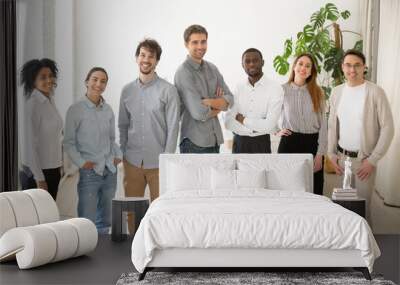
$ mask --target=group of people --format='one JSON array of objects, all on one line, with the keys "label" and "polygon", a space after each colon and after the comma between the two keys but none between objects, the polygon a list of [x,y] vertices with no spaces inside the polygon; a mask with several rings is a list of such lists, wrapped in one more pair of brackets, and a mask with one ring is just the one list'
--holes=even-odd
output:
[{"label": "group of people", "polygon": [[[115,194],[117,179],[117,165],[122,161],[124,170],[124,190],[126,196],[144,196],[145,188],[149,185],[151,202],[159,196],[159,183],[158,162],[160,153],[174,153],[180,136],[179,147],[181,153],[218,153],[224,139],[218,115],[226,111],[224,118],[226,128],[234,133],[232,153],[271,153],[270,133],[281,136],[278,153],[311,153],[314,157],[314,193],[323,195],[323,158],[328,154],[337,174],[342,174],[344,158],[348,156],[353,160],[353,170],[356,174],[355,185],[360,195],[370,201],[378,161],[386,152],[393,136],[393,121],[389,104],[383,90],[375,84],[364,79],[365,59],[363,54],[354,50],[347,51],[343,57],[342,69],[347,82],[333,89],[330,99],[329,121],[327,120],[324,93],[317,83],[317,68],[312,54],[303,53],[295,58],[288,82],[282,86],[263,75],[264,56],[257,48],[246,49],[242,56],[242,65],[247,77],[232,94],[216,66],[204,59],[207,48],[208,32],[201,25],[192,25],[186,29],[183,37],[188,56],[175,72],[174,85],[159,77],[156,72],[156,67],[161,58],[162,49],[154,39],[146,39],[138,44],[135,55],[139,71],[139,77],[125,86],[121,92],[118,120],[120,148],[115,142],[115,118],[113,110],[103,97],[108,81],[108,74],[102,67],[94,67],[88,73],[85,80],[87,90],[83,99],[71,106],[66,114],[65,127],[54,102],[54,90],[58,73],[56,63],[50,59],[32,60],[24,65],[21,72],[21,80],[27,100],[25,106],[25,134],[22,158],[21,184],[23,189],[40,188],[48,190],[55,200],[60,176],[63,149],[75,165],[79,166],[78,201],[78,215],[94,221],[100,233],[108,233],[111,216],[111,201]],[[128,213],[129,232],[133,232],[133,215]]]}]

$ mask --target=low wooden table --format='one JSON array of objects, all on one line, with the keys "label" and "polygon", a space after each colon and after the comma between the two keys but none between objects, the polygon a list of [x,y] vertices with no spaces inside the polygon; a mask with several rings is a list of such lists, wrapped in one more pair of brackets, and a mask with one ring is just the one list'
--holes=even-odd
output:
[{"label": "low wooden table", "polygon": [[149,199],[142,197],[123,197],[119,198],[114,198],[112,201],[112,230],[111,237],[112,241],[121,241],[126,239],[126,235],[122,235],[122,216],[123,212],[134,212],[135,216],[135,226],[136,231],[149,206]]},{"label": "low wooden table", "polygon": [[355,199],[347,199],[349,200],[343,199],[332,199],[333,202],[338,204],[345,208],[350,210],[356,213],[364,218],[366,217],[366,200],[362,198],[359,198]]}]

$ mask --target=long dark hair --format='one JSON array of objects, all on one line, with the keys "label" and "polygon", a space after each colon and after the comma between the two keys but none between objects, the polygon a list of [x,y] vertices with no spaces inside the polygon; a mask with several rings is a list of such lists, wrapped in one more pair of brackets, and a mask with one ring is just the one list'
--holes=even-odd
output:
[{"label": "long dark hair", "polygon": [[292,68],[291,74],[289,78],[288,83],[290,83],[294,81],[295,75],[294,69],[299,59],[304,56],[309,58],[312,64],[311,73],[311,74],[306,80],[307,88],[310,94],[312,100],[314,113],[315,112],[321,112],[323,109],[323,101],[324,97],[322,89],[319,87],[316,81],[317,75],[317,68],[314,60],[312,55],[308,53],[302,53],[296,57],[293,63]]},{"label": "long dark hair", "polygon": [[34,59],[29,61],[24,64],[22,68],[20,73],[21,77],[20,78],[20,82],[24,89],[24,95],[29,96],[32,92],[35,87],[34,84],[37,76],[42,68],[49,68],[56,79],[58,75],[58,70],[56,62],[52,60],[47,58],[41,59]]}]

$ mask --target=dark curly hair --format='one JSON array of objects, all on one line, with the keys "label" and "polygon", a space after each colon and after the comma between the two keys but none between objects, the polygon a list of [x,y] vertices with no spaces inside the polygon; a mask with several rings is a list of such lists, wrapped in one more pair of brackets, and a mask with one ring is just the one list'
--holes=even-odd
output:
[{"label": "dark curly hair", "polygon": [[34,59],[29,61],[24,64],[21,70],[20,75],[21,75],[20,82],[24,89],[24,95],[29,96],[32,92],[35,87],[34,84],[37,76],[42,68],[49,68],[53,74],[54,78],[57,78],[58,70],[56,62],[52,60],[47,58],[41,59]]},{"label": "dark curly hair", "polygon": [[136,57],[138,57],[140,53],[140,50],[142,47],[150,51],[150,52],[155,54],[156,56],[157,61],[159,61],[161,57],[162,52],[162,48],[161,47],[156,40],[148,38],[147,38],[138,44],[135,54]]}]

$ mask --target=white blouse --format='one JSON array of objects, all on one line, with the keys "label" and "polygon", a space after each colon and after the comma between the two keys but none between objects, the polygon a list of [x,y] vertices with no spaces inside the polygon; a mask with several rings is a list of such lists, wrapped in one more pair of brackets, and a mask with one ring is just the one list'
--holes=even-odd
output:
[{"label": "white blouse", "polygon": [[22,164],[30,168],[36,181],[45,181],[42,169],[48,169],[60,167],[62,164],[62,141],[63,121],[56,107],[53,93],[48,97],[43,94],[39,91],[35,89],[25,103],[24,122],[24,131],[22,139],[23,143]]}]

